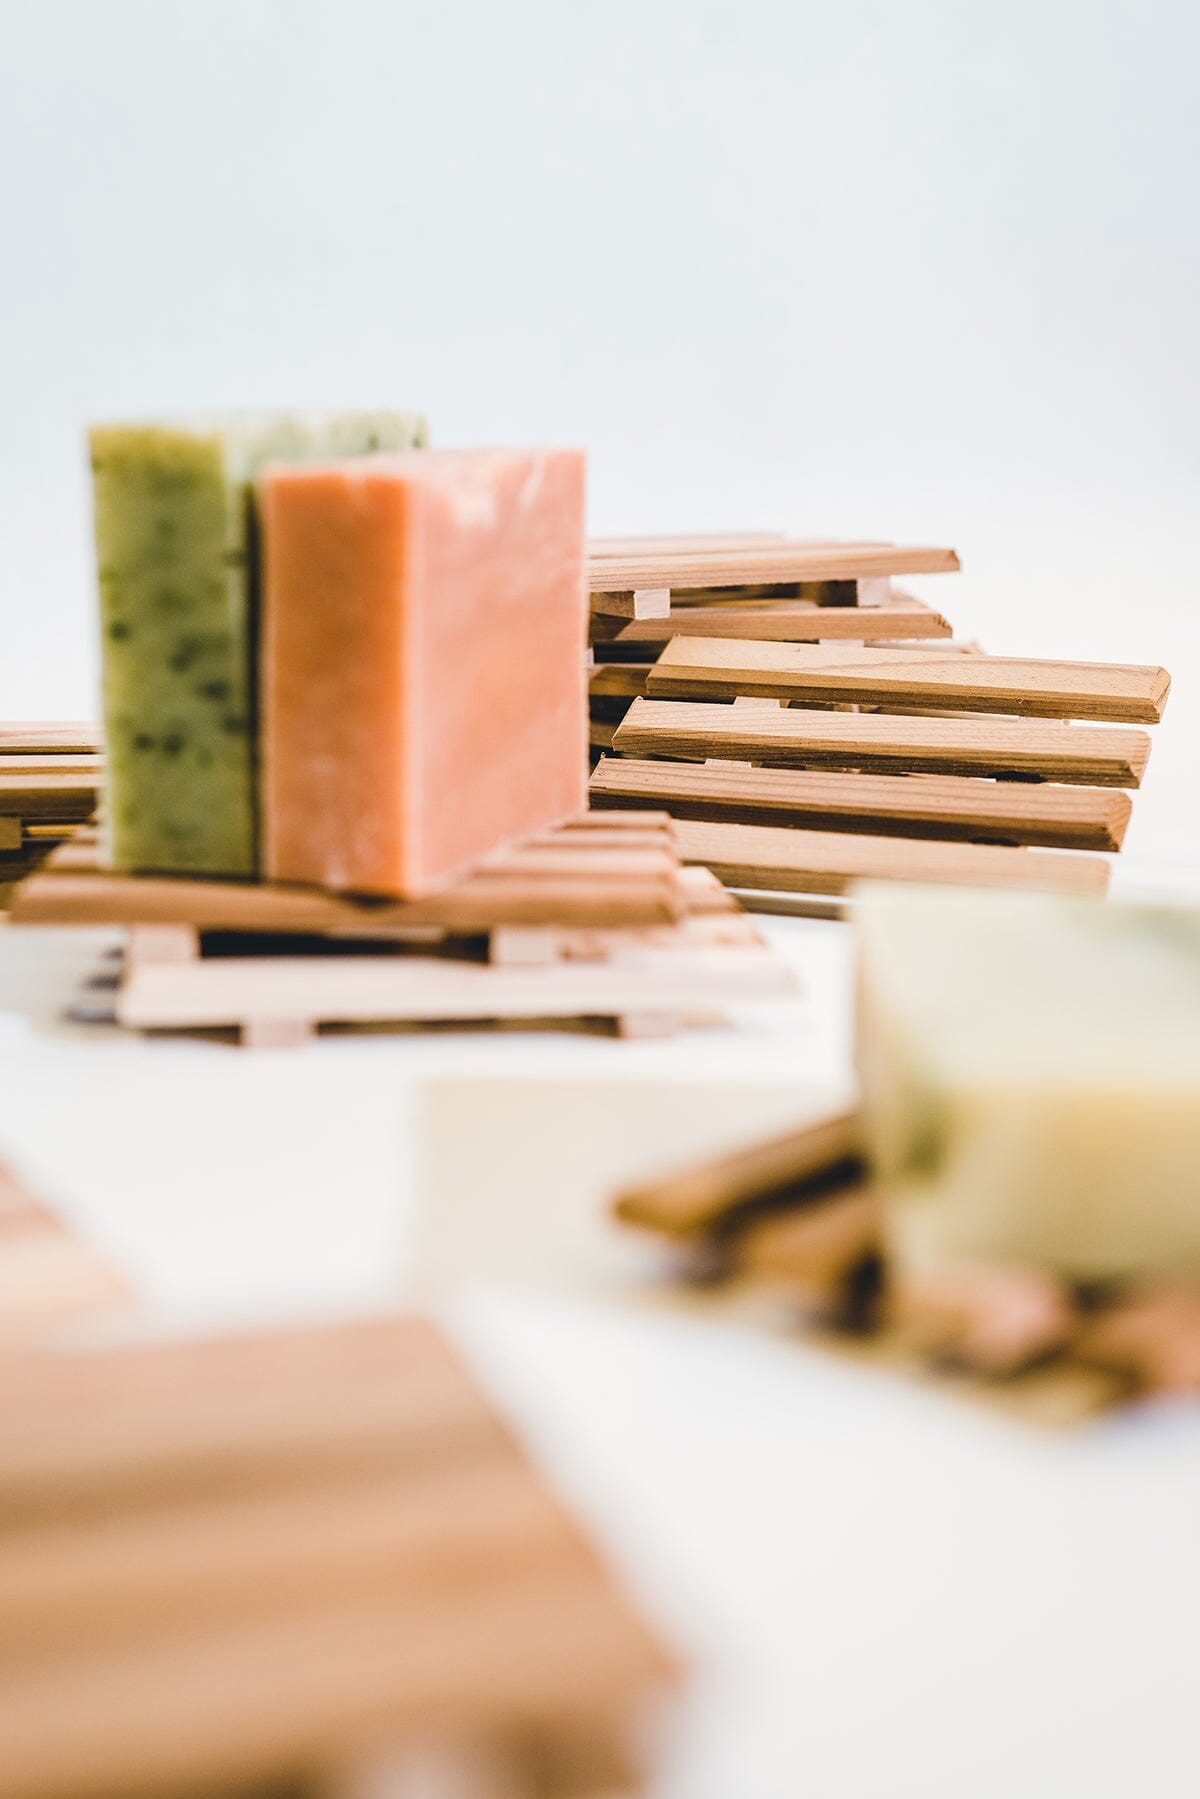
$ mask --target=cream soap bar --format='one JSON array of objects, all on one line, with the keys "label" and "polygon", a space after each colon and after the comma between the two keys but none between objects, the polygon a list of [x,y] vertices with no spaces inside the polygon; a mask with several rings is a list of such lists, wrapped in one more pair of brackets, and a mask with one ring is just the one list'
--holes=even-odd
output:
[{"label": "cream soap bar", "polygon": [[94,427],[90,435],[102,640],[103,710],[107,749],[105,812],[108,861],[117,869],[251,876],[257,869],[256,671],[257,531],[252,484],[264,463],[412,448],[425,442],[425,421],[411,412],[353,412],[231,415]]},{"label": "cream soap bar", "polygon": [[922,1272],[940,1263],[982,1259],[1038,1264],[1080,1281],[1200,1267],[1200,910],[1033,896],[895,888],[865,887],[858,901],[859,999],[858,1055],[867,1143],[885,1198],[890,1251],[902,1269]]}]

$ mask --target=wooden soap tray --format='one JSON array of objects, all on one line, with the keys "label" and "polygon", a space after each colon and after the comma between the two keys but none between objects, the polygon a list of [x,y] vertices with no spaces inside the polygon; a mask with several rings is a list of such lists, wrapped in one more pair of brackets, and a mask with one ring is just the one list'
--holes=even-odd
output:
[{"label": "wooden soap tray", "polygon": [[[796,539],[770,534],[730,534],[710,536],[591,540],[588,557],[593,643],[631,649],[664,643],[673,636],[692,632],[803,641],[825,638],[896,638],[949,636],[949,625],[932,609],[893,588],[892,576],[956,571],[960,564],[953,550],[888,544]],[[855,615],[846,620],[833,616],[843,609]]]},{"label": "wooden soap tray", "polygon": [[38,866],[51,851],[94,813],[102,767],[101,734],[98,726],[80,724],[0,725],[0,910],[7,906],[16,883]]},{"label": "wooden soap tray", "polygon": [[607,1567],[547,1486],[439,1330],[422,1320],[399,1318],[195,1341],[183,1340],[0,1359],[0,1788],[8,1799],[178,1799],[199,1793],[286,1793],[317,1799],[418,1791],[455,1799],[592,1799],[642,1790],[636,1739],[679,1678],[673,1659],[630,1608]]},{"label": "wooden soap tray", "polygon": [[822,1118],[811,1126],[624,1191],[613,1201],[616,1218],[655,1234],[670,1246],[673,1275],[711,1293],[715,1302],[769,1297],[788,1325],[802,1324],[815,1340],[858,1359],[928,1379],[1041,1423],[1072,1424],[1145,1395],[1200,1392],[1200,1283],[1110,1284],[1097,1290],[1072,1287],[1042,1270],[976,1265],[900,1282],[887,1264],[878,1194],[872,1186],[853,1113]]},{"label": "wooden soap tray", "polygon": [[1140,784],[1151,747],[1144,725],[1159,722],[1170,682],[1161,667],[1005,658],[947,645],[812,645],[679,636],[648,666],[603,664],[591,673],[593,747],[600,752],[589,783],[592,807],[664,807],[680,820],[679,845],[685,860],[709,866],[736,890],[842,896],[859,879],[897,879],[1099,893],[1106,891],[1110,867],[1098,854],[1120,850],[1131,811],[1127,790]]},{"label": "wooden soap tray", "polygon": [[686,1022],[724,1017],[730,1009],[787,995],[791,979],[721,883],[703,868],[682,866],[675,844],[676,828],[665,813],[593,813],[494,858],[457,886],[434,898],[412,902],[366,901],[313,890],[258,883],[117,875],[99,868],[94,837],[83,832],[22,886],[13,910],[18,924],[107,924],[127,927],[127,945],[119,982],[89,1015],[109,1013],[122,1025],[145,1030],[235,1030],[244,1044],[279,1045],[301,1041],[321,1026],[399,1026],[435,1023],[615,1021],[624,1035],[661,1034]]}]

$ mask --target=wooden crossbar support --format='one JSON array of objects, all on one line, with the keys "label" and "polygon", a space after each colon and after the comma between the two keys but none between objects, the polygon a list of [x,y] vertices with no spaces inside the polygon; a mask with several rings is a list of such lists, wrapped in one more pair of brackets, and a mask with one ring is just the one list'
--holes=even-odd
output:
[{"label": "wooden crossbar support", "polygon": [[618,623],[615,619],[593,620],[592,640],[630,645],[666,644],[673,637],[682,635],[794,642],[938,639],[951,636],[951,626],[942,614],[914,599],[892,600],[877,605],[859,604],[836,606],[809,601],[784,599],[768,602],[690,606],[674,602],[661,618],[640,618]]},{"label": "wooden crossbar support", "polygon": [[671,640],[648,676],[647,691],[651,696],[708,699],[755,695],[794,701],[851,702],[1133,723],[1155,723],[1161,718],[1170,682],[1162,667],[976,656],[967,658],[923,657],[918,650],[891,648],[850,649],[697,637]]},{"label": "wooden crossbar support", "polygon": [[712,757],[794,767],[858,768],[870,772],[915,772],[1027,777],[1076,784],[1137,787],[1148,760],[1151,742],[1145,731],[1035,719],[914,717],[808,711],[781,707],[741,708],[718,703],[636,699],[614,733],[613,746],[620,754],[673,757],[703,761]]}]

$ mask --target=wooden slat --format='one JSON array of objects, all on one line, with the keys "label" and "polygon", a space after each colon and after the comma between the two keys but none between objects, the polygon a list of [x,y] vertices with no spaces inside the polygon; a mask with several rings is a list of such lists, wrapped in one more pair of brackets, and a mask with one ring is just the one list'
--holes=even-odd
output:
[{"label": "wooden slat", "polygon": [[673,1237],[684,1237],[708,1230],[738,1208],[769,1194],[859,1163],[860,1143],[857,1115],[848,1113],[823,1118],[788,1133],[669,1172],[654,1180],[625,1188],[613,1199],[612,1212],[621,1221]]},{"label": "wooden slat", "polygon": [[591,591],[631,591],[638,588],[668,587],[672,589],[737,585],[744,583],[846,580],[890,575],[953,572],[960,567],[957,555],[950,549],[920,546],[786,542],[744,547],[740,550],[609,556],[597,560],[589,567],[588,581]]},{"label": "wooden slat", "polygon": [[1098,894],[1105,892],[1110,874],[1107,862],[1100,857],[984,844],[931,842],[761,826],[681,821],[677,829],[680,852],[686,861],[704,864],[730,886],[823,894],[841,893],[858,881],[875,880],[1013,886],[1043,890]]},{"label": "wooden slat", "polygon": [[1121,847],[1131,810],[1130,798],[1119,790],[933,775],[877,775],[706,764],[701,765],[605,756],[591,776],[589,793],[592,806],[643,804],[669,807],[678,818],[870,832],[878,834],[1116,851]]},{"label": "wooden slat", "polygon": [[1161,717],[1170,679],[1162,667],[1004,658],[988,656],[923,658],[918,651],[888,648],[849,649],[698,637],[675,637],[649,673],[647,691],[651,696],[710,699],[750,695],[797,701],[851,701],[881,705],[944,707],[958,710],[1133,723],[1156,723]]},{"label": "wooden slat", "polygon": [[99,781],[98,777],[56,771],[30,776],[0,772],[0,816],[40,821],[82,821],[90,817],[95,808]]},{"label": "wooden slat", "polygon": [[96,783],[102,774],[103,762],[98,755],[83,753],[58,754],[32,749],[27,752],[0,752],[0,776],[12,778],[19,781],[39,781],[44,777],[54,777],[74,775]]},{"label": "wooden slat", "polygon": [[12,723],[0,725],[0,754],[43,754],[54,752],[75,754],[100,752],[103,748],[103,733],[99,724],[72,722],[68,723],[39,721],[32,723]]},{"label": "wooden slat", "polygon": [[715,703],[635,699],[614,735],[613,746],[621,754],[699,759],[724,758],[793,767],[856,768],[871,772],[913,772],[1030,777],[1073,784],[1137,787],[1149,756],[1151,742],[1145,731],[1034,719],[910,717],[811,711],[771,706],[742,708]]},{"label": "wooden slat", "polygon": [[951,636],[951,626],[942,614],[914,600],[879,605],[834,607],[805,601],[779,600],[769,605],[673,606],[665,619],[633,620],[619,627],[598,633],[605,641],[626,644],[664,644],[681,635],[787,642],[935,639]]}]

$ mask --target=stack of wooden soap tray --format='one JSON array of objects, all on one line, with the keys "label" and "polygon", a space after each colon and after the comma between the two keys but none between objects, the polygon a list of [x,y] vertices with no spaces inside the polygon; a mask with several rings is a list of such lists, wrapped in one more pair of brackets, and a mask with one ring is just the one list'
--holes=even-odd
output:
[{"label": "stack of wooden soap tray", "polygon": [[302,1040],[319,1026],[395,1026],[434,1023],[613,1021],[625,1035],[659,1034],[788,993],[790,978],[739,906],[706,869],[682,865],[675,846],[675,824],[665,813],[638,811],[588,815],[492,858],[459,884],[432,898],[413,901],[369,900],[265,883],[116,874],[100,867],[94,833],[86,830],[58,849],[15,896],[15,923],[125,926],[126,946],[120,976],[90,1009],[135,1029],[236,1031],[244,1043],[278,1046]]},{"label": "stack of wooden soap tray", "polygon": [[87,724],[47,723],[0,726],[0,910],[8,905],[15,886],[80,824],[93,816],[102,767],[100,727]]},{"label": "stack of wooden soap tray", "polygon": [[[945,616],[894,590],[891,576],[956,569],[953,551],[881,545],[815,545],[776,538],[599,543],[592,550],[594,668],[590,672],[593,808],[663,807],[679,820],[678,841],[685,861],[710,867],[753,906],[803,909],[804,896],[839,896],[861,878],[999,884],[1102,894],[1110,879],[1106,854],[1119,851],[1151,746],[1143,726],[1160,720],[1170,681],[1161,667],[994,657],[952,639]],[[606,608],[629,605],[623,623]]]},{"label": "stack of wooden soap tray", "polygon": [[422,1320],[398,1318],[243,1336],[0,1357],[0,1789],[8,1799],[164,1799],[207,1793],[337,1799],[383,1792],[559,1799],[641,1790],[636,1738],[675,1680],[674,1666],[436,1328]]}]

